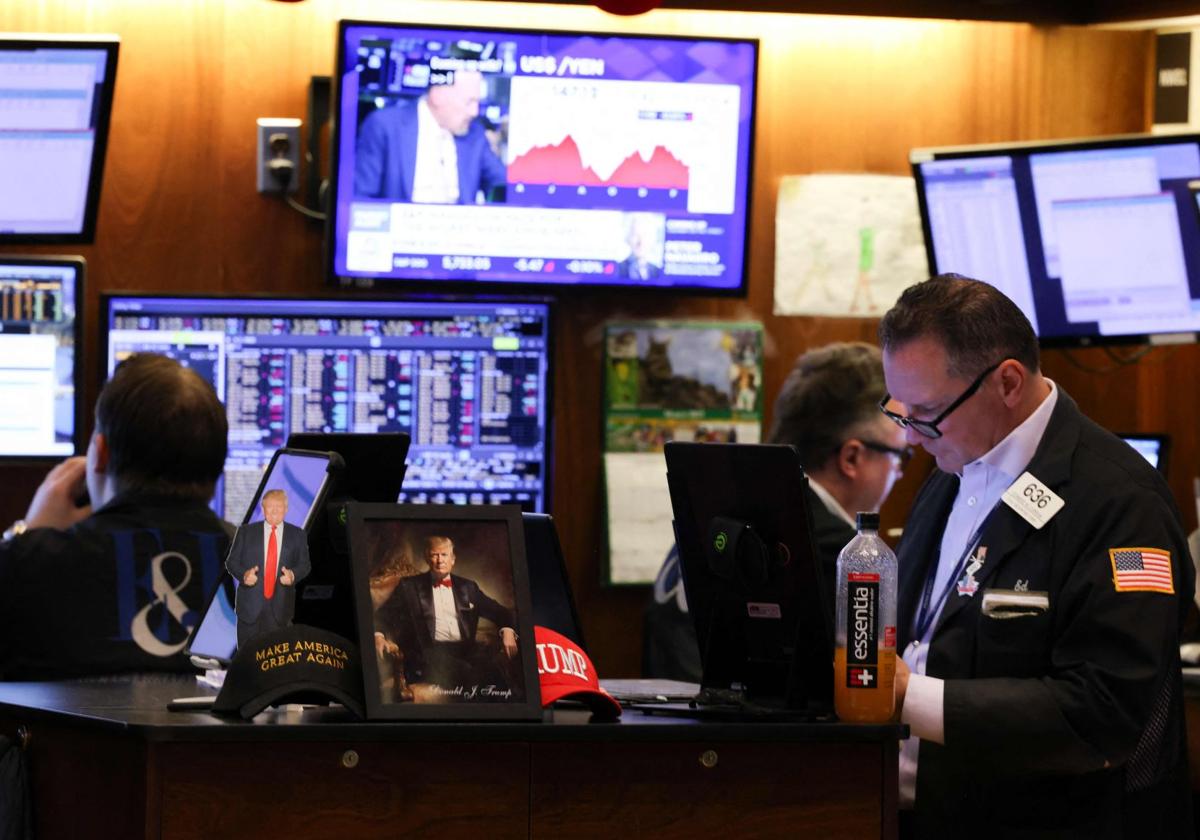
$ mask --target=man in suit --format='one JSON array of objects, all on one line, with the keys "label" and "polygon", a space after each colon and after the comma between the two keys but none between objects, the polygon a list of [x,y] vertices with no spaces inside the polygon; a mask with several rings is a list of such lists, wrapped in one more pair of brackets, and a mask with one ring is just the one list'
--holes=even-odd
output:
[{"label": "man in suit", "polygon": [[[829,602],[834,603],[837,554],[855,534],[855,513],[879,510],[910,456],[901,430],[878,413],[877,403],[885,393],[880,351],[868,343],[835,343],[808,351],[797,359],[777,398],[768,442],[796,446],[809,479],[806,497],[814,528],[813,537]],[[643,669],[648,675],[698,682],[702,672],[694,628],[686,609],[676,551],[673,547],[655,583],[655,600],[646,613]]]},{"label": "man in suit", "polygon": [[55,467],[38,489],[24,518],[7,531],[0,547],[0,680],[42,680],[127,671],[195,671],[182,652],[208,595],[217,584],[230,536],[207,504],[224,467],[227,448],[227,415],[212,386],[194,371],[165,356],[139,352],[122,361],[102,389],[95,405],[95,427],[85,456],[69,458]]},{"label": "man in suit", "polygon": [[478,71],[457,70],[449,84],[432,85],[419,99],[376,110],[363,121],[358,134],[355,161],[354,195],[358,198],[377,198],[400,202],[452,204],[474,204],[481,190],[486,200],[489,190],[506,185],[507,170],[492,147],[483,125],[477,120],[484,78]]},{"label": "man in suit", "polygon": [[376,636],[377,651],[392,655],[403,654],[408,682],[432,683],[447,689],[502,682],[502,673],[489,659],[487,649],[478,643],[476,636],[480,618],[487,619],[497,626],[501,647],[508,659],[515,659],[518,653],[514,611],[488,596],[475,581],[451,573],[456,561],[453,541],[448,536],[434,535],[426,540],[425,555],[429,568],[428,573],[402,578],[393,593],[377,613],[377,626],[383,628]]},{"label": "man in suit", "polygon": [[913,735],[901,746],[900,783],[903,828],[912,836],[1190,837],[1190,810],[1178,645],[1180,626],[1193,592],[1193,574],[1178,510],[1163,477],[1132,448],[1085,417],[1065,392],[1041,374],[1035,331],[1015,304],[989,284],[946,274],[907,289],[879,325],[888,396],[880,408],[936,459],[937,467],[915,500],[899,549],[897,701]]},{"label": "man in suit", "polygon": [[626,235],[626,242],[629,248],[629,255],[617,264],[617,277],[641,280],[658,280],[662,275],[662,229],[665,221],[661,215],[642,213],[629,214]]},{"label": "man in suit", "polygon": [[227,571],[239,581],[236,597],[237,631],[238,647],[264,633],[290,625],[295,611],[295,585],[309,574],[311,567],[305,530],[284,521],[288,506],[287,493],[280,488],[265,492],[261,501],[264,521],[247,525],[239,529],[226,562]]}]

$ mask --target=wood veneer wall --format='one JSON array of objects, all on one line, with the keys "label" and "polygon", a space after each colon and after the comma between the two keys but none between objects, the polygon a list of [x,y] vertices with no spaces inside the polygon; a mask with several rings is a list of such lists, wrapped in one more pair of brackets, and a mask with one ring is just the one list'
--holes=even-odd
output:
[{"label": "wood veneer wall", "polygon": [[[632,19],[615,18],[592,8],[501,3],[310,0],[295,4],[255,0],[124,2],[113,0],[42,0],[0,4],[0,31],[118,33],[122,42],[114,115],[96,242],[89,247],[21,249],[44,253],[81,252],[89,261],[84,358],[89,411],[99,386],[97,303],[100,290],[323,293],[320,228],[254,190],[254,120],[260,116],[304,116],[308,76],[332,72],[338,17],[756,37],[762,40],[748,294],[745,299],[644,298],[615,293],[564,296],[556,323],[554,481],[553,503],[592,652],[601,674],[636,676],[640,662],[640,614],[649,594],[645,587],[614,589],[601,586],[601,334],[608,318],[684,316],[762,319],[769,339],[764,386],[772,399],[797,354],[831,340],[874,339],[875,322],[773,316],[775,194],[781,175],[820,172],[907,173],[911,147],[1131,132],[1146,128],[1152,37],[1139,33],[987,23],[662,11]],[[1197,348],[1156,351],[1138,365],[1104,377],[1077,371],[1061,352],[1046,353],[1045,366],[1093,417],[1111,428],[1165,431],[1174,435],[1173,487],[1192,528],[1190,477],[1196,469]],[[42,470],[0,468],[0,518],[6,523],[22,513]],[[900,525],[930,461],[919,456],[883,511],[885,528]],[[1108,362],[1097,350],[1076,355],[1095,367]]]}]

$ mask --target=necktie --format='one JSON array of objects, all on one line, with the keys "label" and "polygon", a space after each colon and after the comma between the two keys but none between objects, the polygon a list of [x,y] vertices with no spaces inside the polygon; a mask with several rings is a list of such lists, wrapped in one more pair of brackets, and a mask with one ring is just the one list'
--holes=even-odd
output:
[{"label": "necktie", "polygon": [[263,595],[267,599],[272,599],[277,575],[278,553],[278,545],[276,533],[276,526],[271,526],[271,532],[268,541]]},{"label": "necktie", "polygon": [[450,588],[452,584],[449,576],[435,583],[434,586],[439,586],[443,587]]}]

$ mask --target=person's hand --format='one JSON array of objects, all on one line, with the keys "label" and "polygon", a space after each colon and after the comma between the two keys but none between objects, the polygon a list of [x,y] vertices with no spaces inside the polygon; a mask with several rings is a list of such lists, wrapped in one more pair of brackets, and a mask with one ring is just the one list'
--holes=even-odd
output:
[{"label": "person's hand", "polygon": [[500,637],[502,645],[506,655],[511,659],[516,658],[518,653],[517,640],[517,633],[511,628],[505,627],[500,629]]},{"label": "person's hand", "polygon": [[256,566],[250,568],[243,574],[242,583],[247,586],[253,586],[257,584],[258,580],[258,568]]},{"label": "person's hand", "polygon": [[906,662],[897,654],[896,660],[895,683],[895,710],[897,719],[899,719],[907,689],[910,674],[910,670]]},{"label": "person's hand", "polygon": [[65,529],[84,519],[91,514],[91,505],[79,507],[76,502],[86,491],[86,457],[77,456],[65,460],[51,470],[36,491],[24,518],[28,529],[46,527]]},{"label": "person's hand", "polygon": [[293,571],[287,567],[283,567],[279,579],[280,584],[286,586],[291,586],[295,581],[295,576]]},{"label": "person's hand", "polygon": [[387,639],[383,633],[377,632],[374,634],[376,651],[378,657],[390,656],[394,657],[399,655],[399,648],[397,644]]}]

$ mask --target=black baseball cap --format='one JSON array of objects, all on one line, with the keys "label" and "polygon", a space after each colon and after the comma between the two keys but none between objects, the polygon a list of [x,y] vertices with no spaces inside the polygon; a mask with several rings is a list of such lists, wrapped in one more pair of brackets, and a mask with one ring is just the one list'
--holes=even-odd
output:
[{"label": "black baseball cap", "polygon": [[363,689],[361,659],[357,645],[338,635],[307,625],[296,624],[259,636],[239,648],[228,669],[223,686],[212,707],[213,713],[236,715],[248,720],[267,707],[285,702],[325,703],[332,700],[342,704],[360,719],[364,717]]}]

